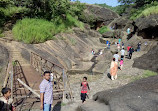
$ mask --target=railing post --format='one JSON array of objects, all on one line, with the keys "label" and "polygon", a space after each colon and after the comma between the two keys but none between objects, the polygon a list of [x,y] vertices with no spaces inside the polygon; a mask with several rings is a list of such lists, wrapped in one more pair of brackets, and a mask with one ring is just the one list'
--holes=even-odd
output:
[{"label": "railing post", "polygon": [[10,74],[11,78],[11,98],[13,101],[13,72],[14,74],[13,69],[13,65],[11,68],[11,76]]},{"label": "railing post", "polygon": [[65,80],[65,73],[63,68],[63,84],[64,88],[63,95],[63,101],[64,103],[66,99],[65,98],[65,91],[66,87]]}]

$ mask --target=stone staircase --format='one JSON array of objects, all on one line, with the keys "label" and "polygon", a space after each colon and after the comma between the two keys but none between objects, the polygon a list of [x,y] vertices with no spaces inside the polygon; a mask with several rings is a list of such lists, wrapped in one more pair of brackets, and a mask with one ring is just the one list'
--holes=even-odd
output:
[{"label": "stone staircase", "polygon": [[13,61],[18,60],[22,66],[28,66],[31,64],[25,60],[22,56],[20,50],[21,49],[17,49],[19,48],[13,44],[14,40],[13,42],[13,36],[12,31],[5,31],[4,33],[4,37],[0,38],[0,43],[8,48],[10,56],[12,60]]}]

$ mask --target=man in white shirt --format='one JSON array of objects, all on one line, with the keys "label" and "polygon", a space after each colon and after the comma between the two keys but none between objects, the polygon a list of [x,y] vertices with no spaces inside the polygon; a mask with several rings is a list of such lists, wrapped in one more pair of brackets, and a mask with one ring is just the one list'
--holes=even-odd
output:
[{"label": "man in white shirt", "polygon": [[124,58],[125,52],[124,48],[122,48],[121,52],[120,50],[121,55],[122,60]]}]

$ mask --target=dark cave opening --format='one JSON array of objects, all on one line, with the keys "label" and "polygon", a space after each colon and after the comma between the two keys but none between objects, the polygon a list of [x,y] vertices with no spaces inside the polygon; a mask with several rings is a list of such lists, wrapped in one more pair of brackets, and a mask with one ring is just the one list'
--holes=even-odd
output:
[{"label": "dark cave opening", "polygon": [[150,27],[142,30],[138,32],[138,36],[141,36],[145,39],[158,39],[158,26],[154,27]]}]

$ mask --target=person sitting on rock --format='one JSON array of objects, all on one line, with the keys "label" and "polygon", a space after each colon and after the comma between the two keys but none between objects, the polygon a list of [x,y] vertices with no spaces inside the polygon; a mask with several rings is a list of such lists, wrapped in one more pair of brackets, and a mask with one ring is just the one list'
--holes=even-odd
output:
[{"label": "person sitting on rock", "polygon": [[11,93],[11,89],[9,88],[3,88],[1,91],[1,92],[3,96],[1,97],[0,98],[0,111],[15,111],[16,110],[15,107],[12,106],[12,104],[13,100],[11,98],[10,100]]},{"label": "person sitting on rock", "polygon": [[90,94],[90,89],[87,81],[87,77],[83,77],[83,82],[81,84],[81,99],[83,104],[86,100],[87,92],[89,91]]}]

